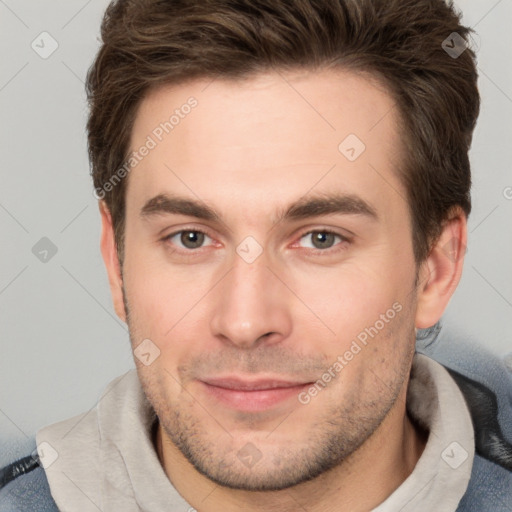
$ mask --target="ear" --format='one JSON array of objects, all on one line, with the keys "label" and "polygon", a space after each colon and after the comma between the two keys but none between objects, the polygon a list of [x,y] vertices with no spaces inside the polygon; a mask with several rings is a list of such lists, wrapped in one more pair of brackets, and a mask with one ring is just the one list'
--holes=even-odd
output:
[{"label": "ear", "polygon": [[116,313],[120,319],[126,322],[126,314],[123,299],[123,288],[121,272],[115,240],[111,214],[107,206],[104,201],[99,201],[99,208],[101,217],[102,227],[101,239],[100,244],[102,256],[105,264],[108,276],[113,303]]},{"label": "ear", "polygon": [[418,302],[416,316],[416,328],[428,328],[435,324],[441,317],[460,280],[467,243],[467,217],[460,208],[456,208],[444,225],[440,237],[433,246],[427,259],[421,264],[418,279],[417,292]]}]

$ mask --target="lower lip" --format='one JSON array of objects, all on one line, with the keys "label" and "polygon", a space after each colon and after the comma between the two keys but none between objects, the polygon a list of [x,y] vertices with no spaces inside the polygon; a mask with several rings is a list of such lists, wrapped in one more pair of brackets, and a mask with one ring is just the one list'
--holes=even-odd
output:
[{"label": "lower lip", "polygon": [[227,389],[201,382],[207,393],[215,398],[222,403],[233,409],[250,412],[256,412],[263,411],[288,400],[294,399],[298,402],[297,398],[300,392],[307,388],[310,384],[301,385],[290,387],[248,391],[241,390]]}]

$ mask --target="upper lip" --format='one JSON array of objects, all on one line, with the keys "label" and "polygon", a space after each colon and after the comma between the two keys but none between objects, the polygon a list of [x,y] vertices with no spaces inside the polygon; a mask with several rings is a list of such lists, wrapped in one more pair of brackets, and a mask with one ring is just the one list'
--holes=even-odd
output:
[{"label": "upper lip", "polygon": [[212,386],[228,389],[244,391],[252,391],[285,388],[307,385],[306,381],[286,380],[276,378],[254,379],[245,379],[238,377],[214,377],[210,378],[201,379],[202,382]]}]

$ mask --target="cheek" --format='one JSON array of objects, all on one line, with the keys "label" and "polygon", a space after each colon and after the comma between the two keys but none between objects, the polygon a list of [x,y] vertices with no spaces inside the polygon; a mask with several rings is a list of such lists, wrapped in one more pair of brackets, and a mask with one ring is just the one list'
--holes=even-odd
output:
[{"label": "cheek", "polygon": [[176,311],[178,301],[177,294],[170,292],[169,286],[170,276],[152,260],[139,248],[127,246],[124,268],[124,287],[129,309],[130,321],[130,327],[138,336],[158,340],[162,339],[163,334],[173,326],[173,311]]},{"label": "cheek", "polygon": [[192,269],[184,267],[173,267],[159,258],[155,258],[151,251],[145,251],[141,248],[132,248],[127,254],[125,262],[124,282],[129,311],[129,324],[132,341],[134,345],[147,338],[153,341],[158,347],[162,356],[159,361],[170,368],[173,361],[179,361],[182,355],[191,348],[190,338],[200,338],[193,335],[206,327],[203,321],[206,317],[205,306],[207,302],[204,298],[211,287],[212,272],[205,269]]},{"label": "cheek", "polygon": [[327,335],[323,340],[329,340],[340,349],[347,345],[360,334],[377,323],[377,327],[384,331],[382,322],[390,323],[396,319],[399,310],[403,310],[403,302],[409,291],[407,284],[412,278],[410,272],[399,266],[394,265],[392,258],[388,258],[388,263],[382,258],[371,264],[360,262],[342,265],[336,270],[332,268],[308,272],[296,277],[298,294],[305,303],[331,332],[326,331]]}]

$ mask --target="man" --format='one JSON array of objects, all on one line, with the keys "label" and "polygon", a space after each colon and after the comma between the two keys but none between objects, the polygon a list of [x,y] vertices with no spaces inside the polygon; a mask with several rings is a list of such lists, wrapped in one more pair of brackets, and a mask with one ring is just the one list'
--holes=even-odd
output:
[{"label": "man", "polygon": [[444,511],[512,511],[511,377],[501,363],[479,355],[473,359],[493,373],[481,376],[463,361],[448,368],[416,350],[417,331],[425,352],[434,355],[441,317],[460,279],[467,237],[470,177],[468,152],[479,106],[474,55],[467,46],[468,31],[445,1],[300,0],[118,1],[109,5],[102,27],[103,43],[87,81],[91,109],[88,130],[93,179],[103,227],[101,245],[116,312],[128,324],[136,368],[112,382],[93,411],[39,430],[36,452],[3,470],[3,496],[21,510],[35,491],[47,510],[156,511]]}]

